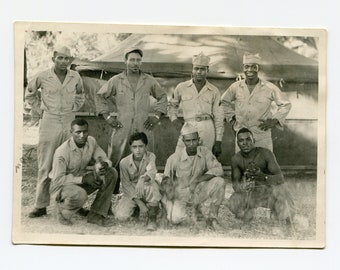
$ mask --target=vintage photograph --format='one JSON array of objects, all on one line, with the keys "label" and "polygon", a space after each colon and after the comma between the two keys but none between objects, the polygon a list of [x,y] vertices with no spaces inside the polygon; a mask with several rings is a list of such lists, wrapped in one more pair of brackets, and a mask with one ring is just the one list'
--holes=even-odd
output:
[{"label": "vintage photograph", "polygon": [[187,26],[129,25],[36,22],[15,22],[15,129],[13,211],[12,242],[19,244],[101,245],[124,246],[211,247],[268,247],[321,248],[325,247],[325,144],[326,78],[326,30],[316,29],[250,28]]}]

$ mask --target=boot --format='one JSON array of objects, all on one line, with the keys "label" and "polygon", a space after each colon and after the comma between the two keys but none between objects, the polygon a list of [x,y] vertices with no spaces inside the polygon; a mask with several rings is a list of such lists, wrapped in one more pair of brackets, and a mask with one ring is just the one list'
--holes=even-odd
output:
[{"label": "boot", "polygon": [[111,227],[115,225],[115,224],[114,220],[109,218],[105,218],[105,217],[101,215],[90,211],[87,217],[87,223],[95,224],[99,226],[106,227]]},{"label": "boot", "polygon": [[149,209],[148,214],[148,218],[147,231],[155,231],[157,228],[156,220],[159,209],[159,207],[157,206],[150,206]]},{"label": "boot", "polygon": [[32,218],[40,217],[47,214],[46,209],[47,208],[34,208],[33,211],[32,210],[29,214],[29,217]]}]

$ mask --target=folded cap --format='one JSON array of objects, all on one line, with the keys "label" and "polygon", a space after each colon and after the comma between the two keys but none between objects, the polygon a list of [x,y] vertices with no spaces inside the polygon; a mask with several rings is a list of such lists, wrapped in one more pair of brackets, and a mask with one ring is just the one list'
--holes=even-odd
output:
[{"label": "folded cap", "polygon": [[196,55],[193,56],[192,63],[193,65],[204,66],[209,66],[210,58],[211,57],[206,56],[202,51],[200,54]]},{"label": "folded cap", "polygon": [[182,136],[194,133],[197,133],[198,131],[196,127],[191,124],[186,122],[183,126],[181,130],[181,134]]},{"label": "folded cap", "polygon": [[55,52],[65,55],[69,57],[73,57],[71,55],[70,49],[68,47],[64,46],[56,46],[54,50],[54,52]]},{"label": "folded cap", "polygon": [[243,57],[243,64],[260,64],[261,60],[261,59],[259,55],[260,54],[255,54],[245,53]]},{"label": "folded cap", "polygon": [[143,52],[140,48],[136,47],[130,47],[124,51],[124,56],[126,59],[126,55],[134,51],[138,52],[141,56],[142,58],[143,56]]}]

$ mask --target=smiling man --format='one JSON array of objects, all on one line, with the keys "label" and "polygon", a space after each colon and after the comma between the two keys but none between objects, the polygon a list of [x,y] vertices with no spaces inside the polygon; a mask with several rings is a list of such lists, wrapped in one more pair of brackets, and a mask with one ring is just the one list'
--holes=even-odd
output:
[{"label": "smiling man", "polygon": [[[117,179],[117,173],[115,169],[111,167],[111,162],[92,136],[88,136],[88,124],[86,120],[82,119],[75,119],[71,124],[71,131],[72,137],[62,144],[56,151],[53,160],[53,168],[50,174],[52,181],[51,190],[56,198],[58,210],[58,220],[61,224],[68,225],[72,225],[71,219],[74,213],[80,210],[87,200],[87,196],[96,191],[98,191],[87,216],[87,222],[106,227],[114,224],[112,220],[107,217],[111,206],[111,199]],[[98,172],[88,166],[93,160],[101,165]]]},{"label": "smiling man", "polygon": [[46,208],[50,203],[50,196],[49,189],[51,179],[47,176],[52,168],[52,161],[55,150],[66,140],[71,136],[69,129],[70,124],[75,117],[75,112],[81,108],[85,100],[83,85],[80,75],[76,72],[68,69],[72,59],[69,47],[55,47],[52,59],[54,63],[53,67],[39,74],[30,81],[25,95],[25,99],[32,108],[32,113],[40,116],[39,136],[38,147],[38,175],[36,191],[35,207],[28,217],[34,218],[46,215]]},{"label": "smiling man", "polygon": [[[260,68],[260,58],[258,54],[252,54],[246,53],[243,57],[243,70],[245,75],[245,79],[236,82],[231,85],[222,96],[221,101],[221,106],[223,109],[226,120],[230,122],[235,132],[244,127],[248,128],[252,133],[255,139],[255,145],[263,147],[273,151],[273,145],[271,135],[271,129],[275,127],[282,127],[285,119],[291,108],[291,104],[277,86],[267,81],[260,79],[258,75]],[[272,103],[277,104],[277,110],[272,114]],[[235,152],[239,151],[236,144]]]},{"label": "smiling man", "polygon": [[269,208],[271,211],[271,216],[277,218],[278,220],[290,223],[295,211],[293,199],[284,181],[284,177],[273,153],[269,150],[265,148],[255,146],[255,140],[251,131],[247,128],[243,128],[238,131],[236,138],[240,151],[232,157],[232,181],[234,192],[231,196],[228,203],[229,209],[234,213],[236,217],[241,219],[247,222],[253,219],[254,215],[254,209],[260,207]]},{"label": "smiling man", "polygon": [[[134,132],[145,132],[149,140],[148,149],[153,152],[154,144],[154,139],[153,130],[155,126],[160,120],[161,116],[167,112],[167,97],[165,92],[160,86],[156,79],[149,75],[141,71],[143,52],[140,48],[132,47],[125,50],[125,60],[126,70],[118,75],[112,77],[98,92],[95,99],[97,113],[102,116],[113,129],[111,140],[109,144],[108,154],[113,163],[113,167],[117,167],[121,159],[129,154],[128,139]],[[156,100],[153,109],[153,114],[149,116],[151,104],[150,97],[152,97]],[[117,116],[110,115],[111,111],[117,113]],[[114,106],[112,106],[111,100],[114,100]]]},{"label": "smiling man", "polygon": [[[220,101],[220,91],[206,79],[209,72],[209,66],[210,58],[202,53],[194,56],[192,60],[192,79],[181,83],[175,89],[169,104],[169,118],[175,126],[178,131],[182,129],[183,123],[178,117],[179,106],[181,105],[183,112],[183,117],[185,122],[195,126],[202,141],[202,145],[206,146],[208,149],[212,150],[213,154],[217,157],[221,154],[221,143],[224,129],[223,118],[223,112],[219,105]],[[181,139],[178,139],[177,150],[185,147]]]},{"label": "smiling man", "polygon": [[148,139],[145,133],[141,132],[138,132],[131,135],[129,142],[131,154],[120,161],[120,172],[123,195],[116,208],[115,213],[116,218],[121,221],[126,221],[135,213],[133,212],[148,215],[148,219],[147,230],[153,231],[157,229],[156,219],[159,208],[159,204],[161,197],[158,185],[155,181],[155,176],[157,171],[155,162],[156,158],[154,154],[146,150],[148,143]]}]

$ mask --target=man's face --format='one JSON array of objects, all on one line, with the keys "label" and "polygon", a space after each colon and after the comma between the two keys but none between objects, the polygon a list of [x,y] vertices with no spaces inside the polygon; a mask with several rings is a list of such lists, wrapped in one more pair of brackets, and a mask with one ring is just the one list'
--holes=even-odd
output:
[{"label": "man's face", "polygon": [[135,160],[141,160],[143,157],[146,151],[146,146],[143,142],[142,140],[136,140],[135,142],[134,140],[130,146],[130,149],[132,153]]},{"label": "man's face", "polygon": [[243,66],[243,70],[245,75],[247,79],[256,79],[258,77],[259,65],[257,64],[253,64],[249,63],[251,64],[244,64]]},{"label": "man's face", "polygon": [[237,143],[240,149],[243,153],[249,153],[254,147],[254,140],[252,134],[248,132],[244,132],[237,135]]},{"label": "man's face", "polygon": [[209,69],[207,66],[193,65],[192,76],[194,81],[197,82],[201,82],[205,81],[208,73]]},{"label": "man's face", "polygon": [[127,67],[128,71],[132,72],[133,73],[139,73],[142,62],[142,58],[139,53],[131,52],[133,53],[129,53],[126,60],[125,59],[125,63]]},{"label": "man's face", "polygon": [[71,61],[71,58],[69,56],[59,53],[55,53],[53,57],[52,56],[52,61],[54,62],[56,69],[62,70],[66,70]]},{"label": "man's face", "polygon": [[187,154],[190,156],[198,154],[197,153],[197,148],[199,144],[199,137],[197,132],[193,133],[185,135],[182,136],[182,139],[186,147]]},{"label": "man's face", "polygon": [[71,133],[73,137],[74,141],[79,148],[84,147],[85,143],[86,144],[88,136],[88,126],[86,125],[78,126],[80,125],[74,125],[71,129]]}]

